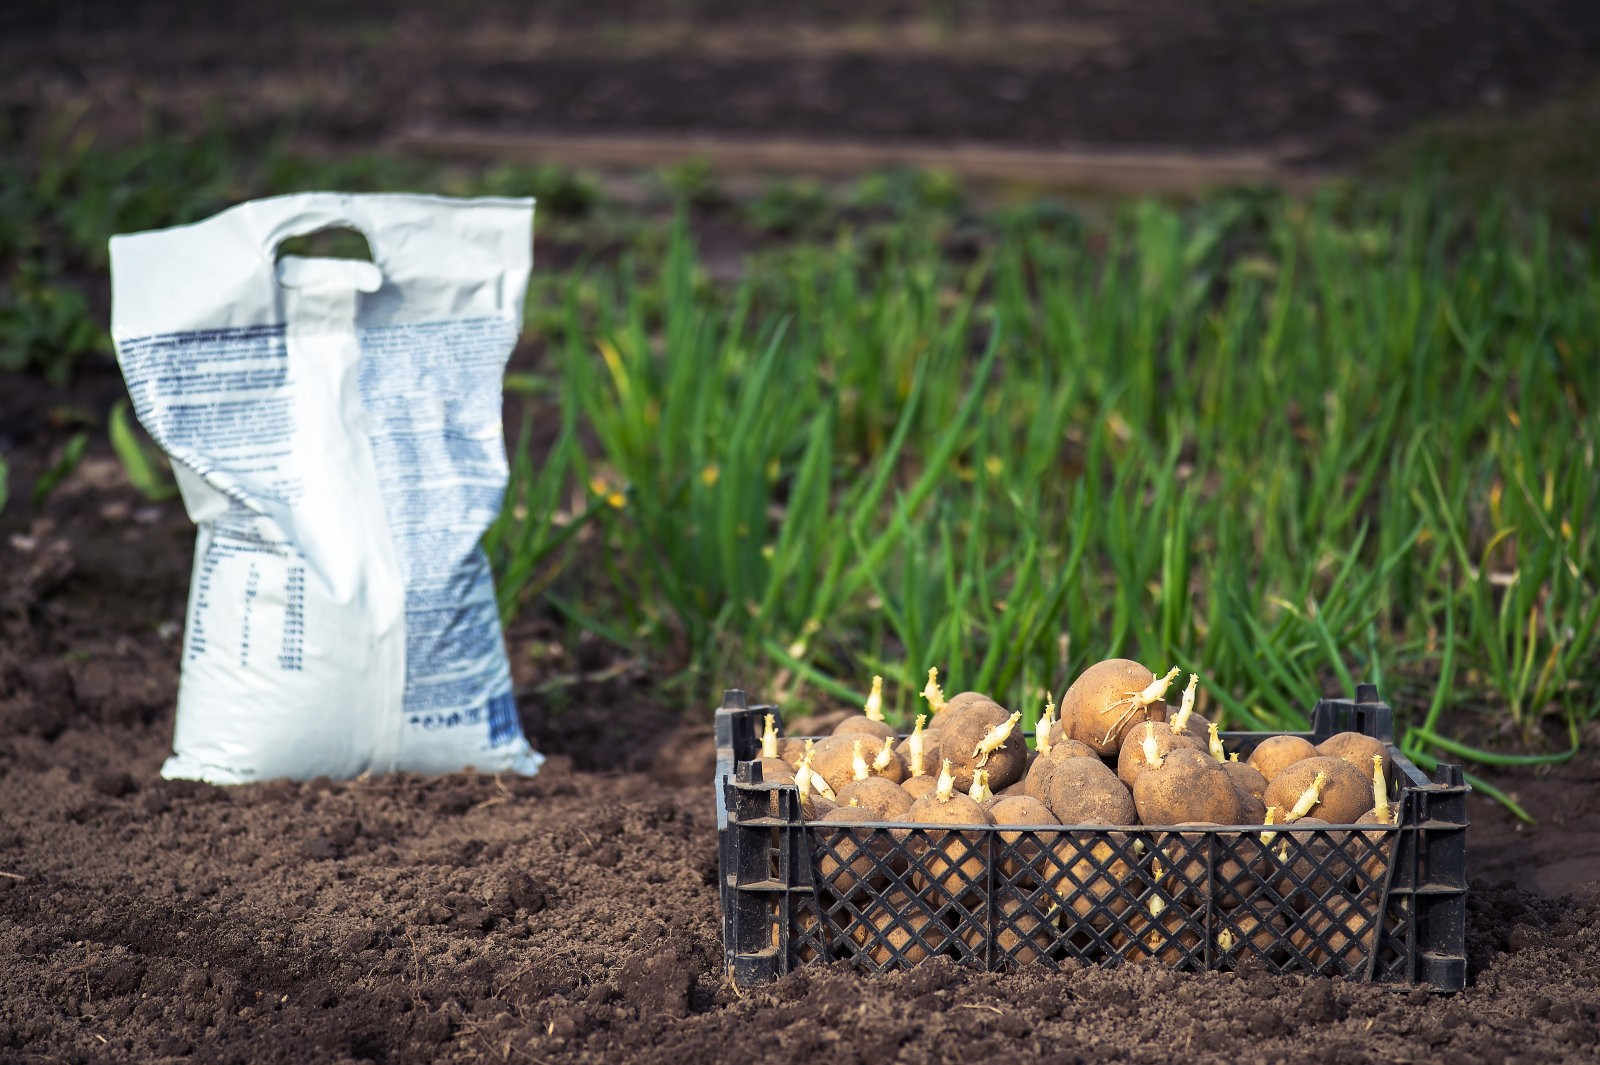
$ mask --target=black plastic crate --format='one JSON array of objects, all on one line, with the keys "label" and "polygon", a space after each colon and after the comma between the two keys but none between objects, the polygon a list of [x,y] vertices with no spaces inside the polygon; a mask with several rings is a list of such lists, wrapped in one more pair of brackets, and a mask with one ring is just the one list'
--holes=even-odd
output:
[{"label": "black plastic crate", "polygon": [[[737,985],[760,984],[803,964],[841,960],[871,971],[900,968],[938,954],[991,971],[1030,963],[1054,968],[1068,960],[1105,965],[1152,957],[1181,969],[1226,969],[1244,965],[1458,991],[1465,982],[1466,788],[1459,765],[1441,764],[1432,782],[1393,745],[1393,715],[1371,685],[1360,685],[1355,700],[1321,699],[1304,736],[1314,744],[1340,731],[1357,731],[1388,742],[1398,825],[1244,828],[937,826],[904,823],[818,824],[803,820],[795,787],[760,780],[759,735],[766,713],[782,721],[777,706],[748,706],[744,691],[728,690],[716,714],[719,875],[726,968]],[[1225,748],[1246,755],[1271,733],[1222,733]]]}]

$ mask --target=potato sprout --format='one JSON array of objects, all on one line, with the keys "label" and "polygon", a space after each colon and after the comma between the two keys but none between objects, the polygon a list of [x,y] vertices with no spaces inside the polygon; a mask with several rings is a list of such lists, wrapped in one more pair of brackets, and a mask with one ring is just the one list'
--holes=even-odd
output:
[{"label": "potato sprout", "polygon": [[871,764],[871,768],[873,772],[880,775],[889,771],[896,758],[892,744],[887,741],[883,742]]},{"label": "potato sprout", "polygon": [[806,798],[806,789],[813,790],[822,797],[831,802],[836,801],[836,794],[825,778],[812,767],[815,748],[814,741],[808,740],[799,766],[796,771],[797,786],[802,786],[802,799]]},{"label": "potato sprout", "polygon": [[975,768],[983,768],[987,763],[990,755],[1004,745],[1021,719],[1021,712],[1012,713],[1003,723],[994,727],[974,748],[972,756]]},{"label": "potato sprout", "polygon": [[944,707],[947,702],[938,682],[938,671],[936,667],[930,667],[928,671],[928,680],[921,694],[928,702],[931,713],[937,715]]},{"label": "potato sprout", "polygon": [[[1383,768],[1385,755],[1373,754],[1373,782],[1372,791],[1373,807],[1360,817],[1357,823],[1382,825],[1388,827],[1397,823],[1398,810],[1388,799],[1387,784]],[[1360,864],[1361,869],[1374,882],[1380,882],[1386,871],[1389,857],[1385,832],[1369,831],[1362,834],[1362,838],[1374,847],[1372,854]]]},{"label": "potato sprout", "polygon": [[[1272,826],[1278,823],[1278,819],[1280,812],[1279,808],[1275,806],[1268,806],[1265,813],[1263,824],[1267,826]],[[1260,833],[1260,838],[1263,846],[1269,846],[1278,834],[1274,832],[1269,831]]]},{"label": "potato sprout", "polygon": [[863,740],[858,737],[853,740],[852,749],[852,775],[854,780],[865,780],[871,775],[871,768],[863,754]]},{"label": "potato sprout", "polygon": [[1113,737],[1123,732],[1136,714],[1147,711],[1150,706],[1163,700],[1168,686],[1180,671],[1175,665],[1164,675],[1156,678],[1144,688],[1136,692],[1129,692],[1117,703],[1126,702],[1128,708],[1115,719],[1095,747],[1108,750],[1113,743]]},{"label": "potato sprout", "polygon": [[1137,776],[1150,769],[1159,768],[1167,761],[1167,756],[1180,749],[1194,750],[1196,754],[1203,756],[1197,740],[1191,734],[1171,732],[1160,723],[1148,721],[1128,733],[1117,756],[1115,769],[1118,777],[1131,788]]},{"label": "potato sprout", "polygon": [[1198,678],[1197,674],[1191,674],[1189,682],[1182,694],[1180,708],[1177,713],[1170,718],[1168,724],[1172,733],[1177,734],[1185,733],[1194,708]]},{"label": "potato sprout", "polygon": [[927,719],[926,715],[918,715],[913,732],[907,739],[909,775],[913,778],[920,777],[925,774],[924,763],[924,752],[925,746],[924,729]]},{"label": "potato sprout", "polygon": [[1323,771],[1318,771],[1313,780],[1300,795],[1288,812],[1285,818],[1285,823],[1292,823],[1307,815],[1310,811],[1321,799],[1322,792],[1327,782],[1327,774]]},{"label": "potato sprout", "polygon": [[1141,663],[1126,659],[1107,659],[1091,666],[1077,677],[1062,698],[1061,715],[1071,737],[1089,745],[1102,755],[1116,753],[1127,731],[1150,717],[1150,708],[1157,703],[1164,705],[1165,690],[1179,671],[1176,666],[1163,677],[1157,677]]},{"label": "potato sprout", "polygon": [[863,713],[867,718],[879,722],[884,722],[882,710],[882,697],[883,679],[881,675],[874,675],[870,693],[863,708]]},{"label": "potato sprout", "polygon": [[1395,823],[1387,792],[1387,785],[1383,767],[1384,755],[1373,755],[1373,792],[1374,804],[1372,812],[1379,823],[1390,824]]},{"label": "potato sprout", "polygon": [[1040,756],[1048,755],[1053,745],[1051,741],[1051,734],[1056,722],[1056,708],[1051,694],[1047,692],[1045,709],[1038,721],[1036,727],[1036,747]]},{"label": "potato sprout", "polygon": [[795,782],[801,809],[806,816],[815,818],[825,814],[835,806],[836,798],[824,779],[811,768],[810,763],[812,755],[810,740],[795,769]]}]

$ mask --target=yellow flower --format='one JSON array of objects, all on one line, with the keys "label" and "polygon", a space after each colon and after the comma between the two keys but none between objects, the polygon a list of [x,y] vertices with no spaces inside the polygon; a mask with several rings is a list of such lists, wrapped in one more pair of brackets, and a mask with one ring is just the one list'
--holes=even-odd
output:
[{"label": "yellow flower", "polygon": [[703,468],[700,474],[701,481],[708,487],[712,487],[716,485],[720,476],[720,472],[719,467],[715,464],[711,464]]}]

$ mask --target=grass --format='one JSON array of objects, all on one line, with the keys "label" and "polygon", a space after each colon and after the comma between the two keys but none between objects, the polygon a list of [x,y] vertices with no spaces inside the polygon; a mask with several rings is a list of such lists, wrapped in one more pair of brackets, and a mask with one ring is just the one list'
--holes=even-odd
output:
[{"label": "grass", "polygon": [[[229,198],[315,186],[543,193],[563,206],[552,222],[580,265],[535,277],[527,315],[543,361],[507,384],[554,433],[519,435],[505,512],[488,537],[508,619],[537,603],[657,664],[672,697],[706,706],[724,684],[779,696],[791,709],[862,700],[872,672],[890,679],[888,712],[907,721],[930,664],[942,668],[947,692],[980,687],[1034,717],[1087,663],[1116,654],[1199,672],[1207,704],[1233,727],[1295,728],[1312,700],[1370,678],[1406,712],[1410,753],[1502,765],[1507,744],[1563,758],[1600,689],[1600,467],[1600,276],[1592,243],[1505,199],[1444,196],[1434,185],[1333,186],[1307,201],[1240,191],[1185,205],[1133,201],[1092,217],[1049,202],[979,211],[947,179],[878,174],[843,192],[790,182],[741,207],[717,195],[710,175],[684,168],[662,177],[659,210],[722,211],[758,248],[737,284],[710,283],[694,248],[694,213],[662,225],[615,208],[594,183],[552,170],[432,171],[392,160],[317,161],[282,155],[247,173],[228,149],[197,141],[98,163],[93,147],[42,169],[28,206],[4,225],[11,284],[81,285],[108,230],[199,217]],[[167,482],[115,419],[119,452],[143,459],[150,492]]]},{"label": "grass", "polygon": [[[687,233],[680,227],[659,271],[631,265],[572,280],[559,343],[570,400],[597,435],[584,475],[625,485],[627,505],[604,512],[606,578],[638,642],[686,646],[697,694],[726,678],[773,676],[803,703],[807,689],[854,702],[875,670],[892,679],[904,715],[930,664],[1032,713],[1089,661],[1115,654],[1194,670],[1233,724],[1267,729],[1300,725],[1307,700],[1371,677],[1389,692],[1435,680],[1423,703],[1489,699],[1517,733],[1530,738],[1549,717],[1572,723],[1594,716],[1600,598],[1594,356],[1600,325],[1592,250],[1503,205],[1464,215],[1416,188],[1373,200],[1337,189],[1311,203],[1227,196],[1185,210],[1139,202],[1081,240],[1019,227],[1002,235],[976,264],[958,264],[908,226],[877,242],[845,233],[829,246],[797,248],[731,292],[699,293]],[[1408,745],[1484,762],[1497,757],[1439,734],[1433,719],[1415,722]]]}]

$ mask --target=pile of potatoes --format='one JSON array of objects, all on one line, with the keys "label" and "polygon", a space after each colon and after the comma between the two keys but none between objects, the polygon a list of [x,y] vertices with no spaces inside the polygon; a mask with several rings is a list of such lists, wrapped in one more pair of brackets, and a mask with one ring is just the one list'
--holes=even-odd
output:
[{"label": "pile of potatoes", "polygon": [[[1287,734],[1262,741],[1243,761],[1225,752],[1216,726],[1194,711],[1196,680],[1192,675],[1175,712],[1164,701],[1177,669],[1160,676],[1130,659],[1110,659],[1087,668],[1066,691],[1058,713],[1048,702],[1031,749],[1020,718],[985,694],[967,691],[945,699],[932,669],[924,693],[929,710],[903,738],[882,718],[880,677],[862,713],[843,720],[825,739],[779,739],[769,719],[763,739],[762,779],[795,784],[806,819],[840,827],[818,871],[830,894],[850,899],[861,916],[849,934],[878,965],[914,961],[962,940],[980,950],[982,935],[959,915],[981,910],[990,883],[1006,927],[997,945],[1021,963],[1076,943],[1079,952],[1151,956],[1179,965],[1200,956],[1194,915],[1212,911],[1216,953],[1225,963],[1253,943],[1260,953],[1288,952],[1325,971],[1352,971],[1363,963],[1375,940],[1377,926],[1347,913],[1353,891],[1381,881],[1393,808],[1387,799],[1387,745],[1358,733],[1341,733],[1317,745]],[[1315,827],[1372,824],[1376,852],[1354,863],[1341,859],[1341,833],[1279,832],[1282,826]],[[1015,849],[995,871],[985,869],[985,826],[1002,826],[997,838]],[[1207,866],[1207,831],[1227,826],[1259,826],[1223,834],[1233,851]],[[947,829],[942,832],[842,827],[879,823]],[[1050,826],[1092,827],[1120,832],[1051,833]]]}]

